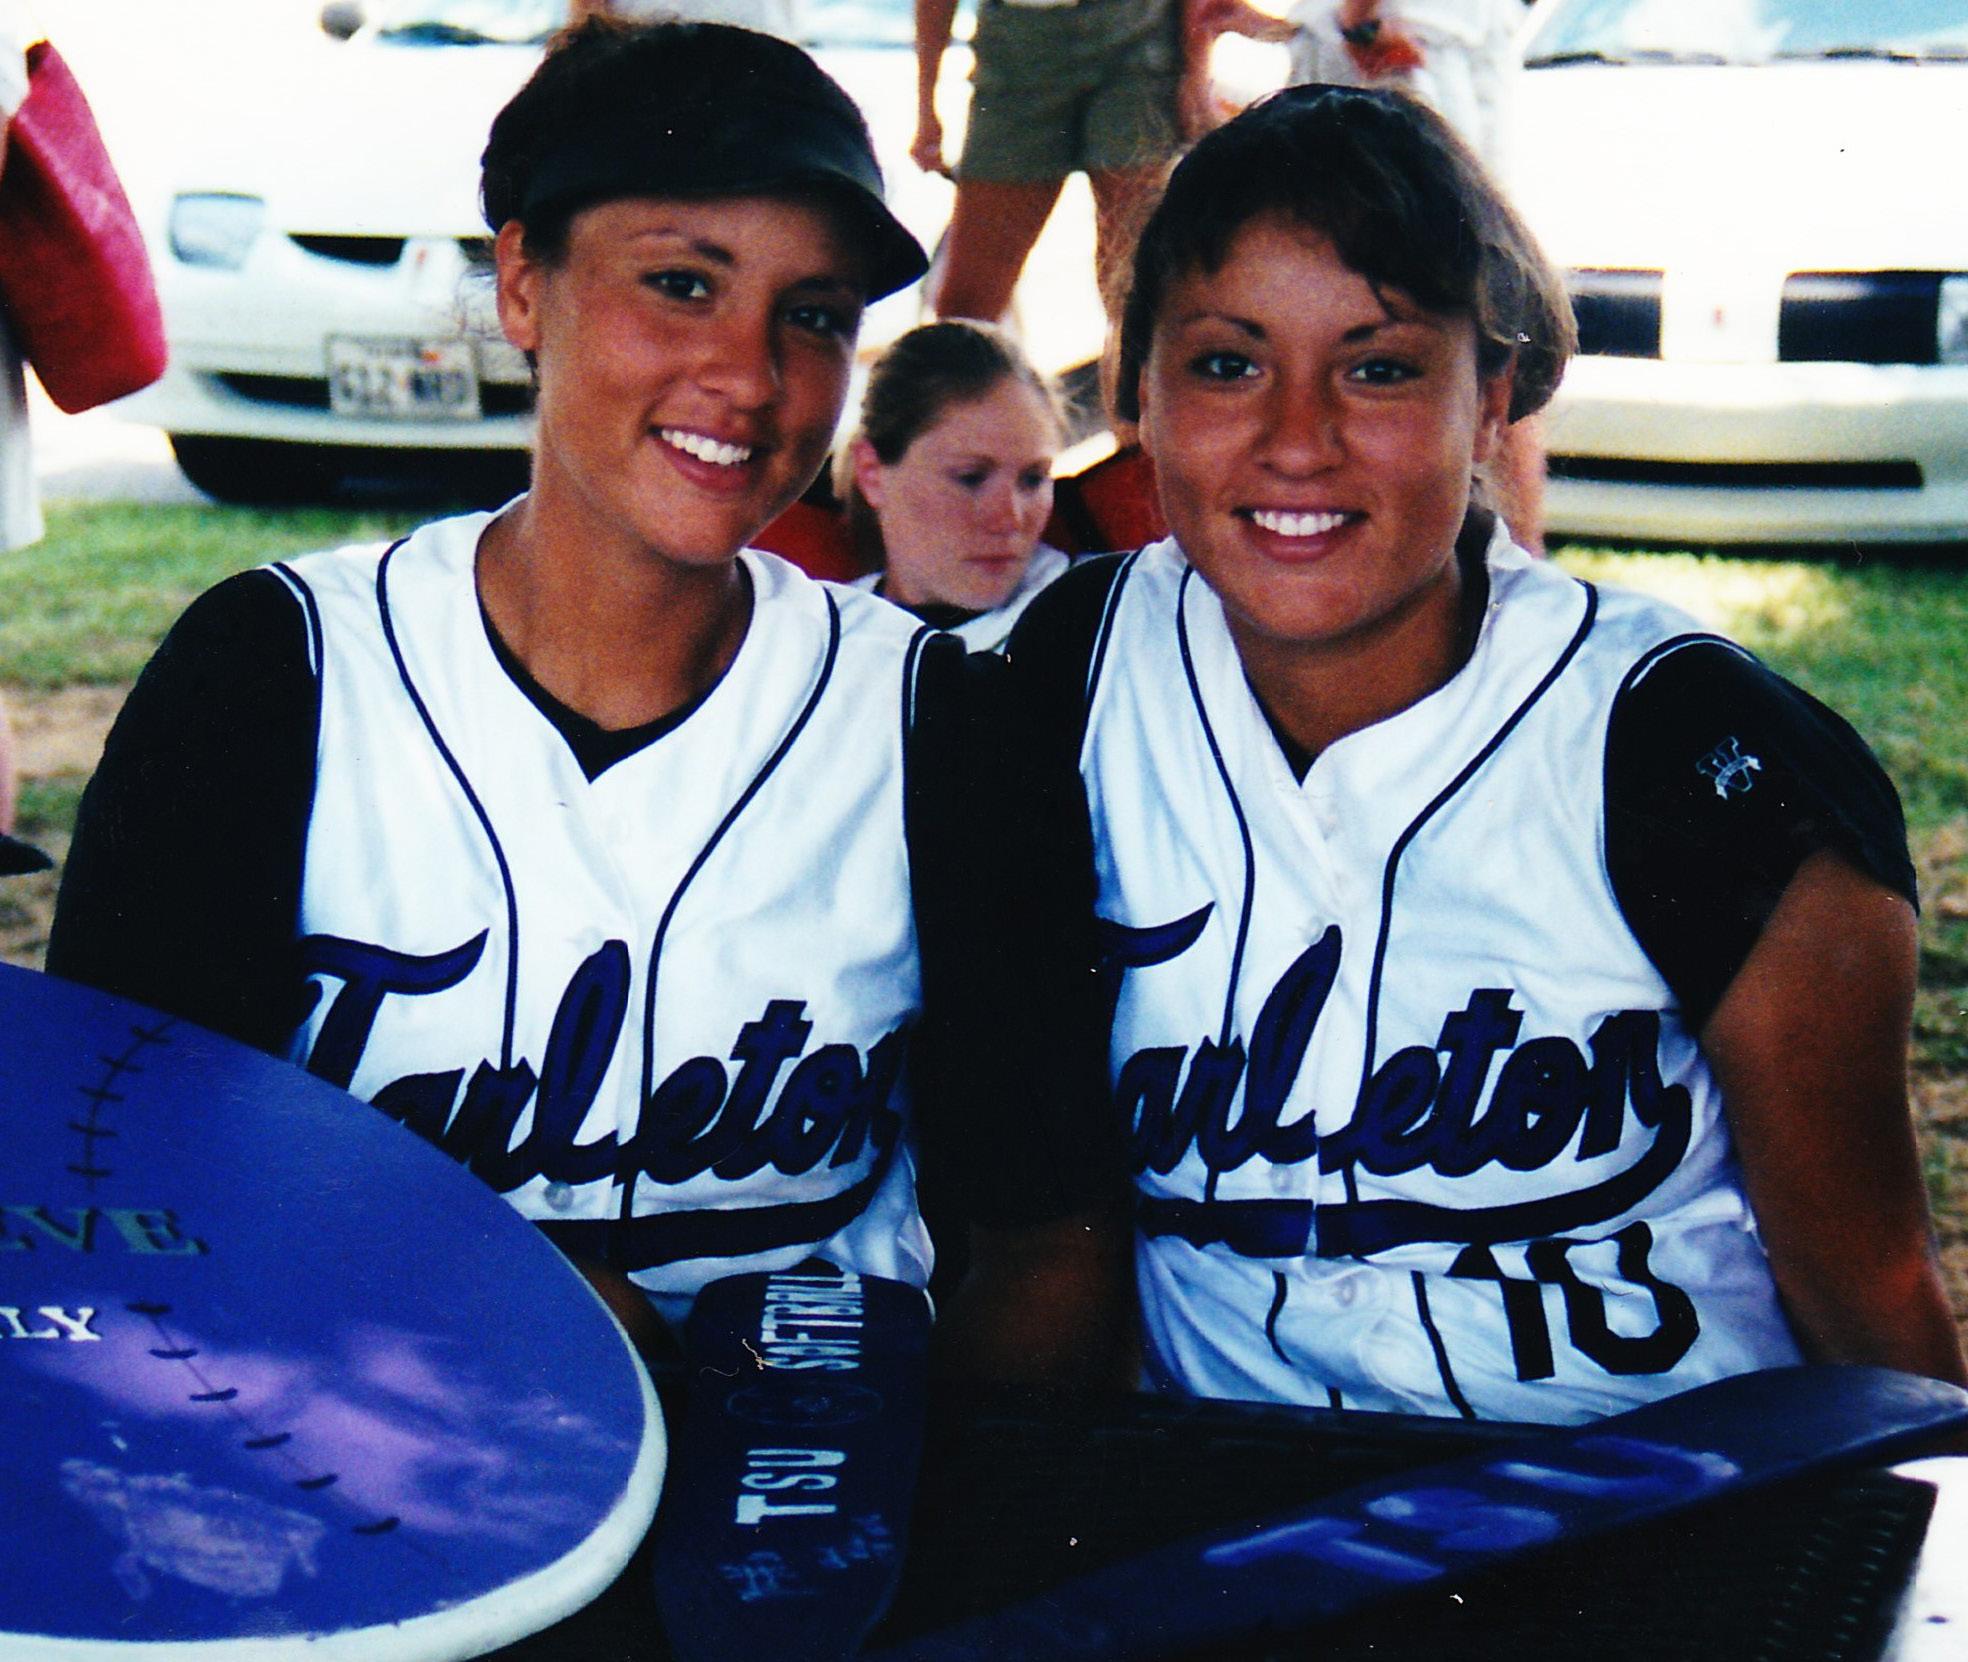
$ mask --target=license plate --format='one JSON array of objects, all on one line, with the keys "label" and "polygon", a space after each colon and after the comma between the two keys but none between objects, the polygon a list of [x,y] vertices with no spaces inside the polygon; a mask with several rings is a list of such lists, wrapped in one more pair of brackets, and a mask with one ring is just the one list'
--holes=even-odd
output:
[{"label": "license plate", "polygon": [[327,342],[328,377],[331,411],[340,415],[393,419],[438,418],[474,419],[480,415],[479,383],[472,344],[462,340],[431,341],[330,337]]}]

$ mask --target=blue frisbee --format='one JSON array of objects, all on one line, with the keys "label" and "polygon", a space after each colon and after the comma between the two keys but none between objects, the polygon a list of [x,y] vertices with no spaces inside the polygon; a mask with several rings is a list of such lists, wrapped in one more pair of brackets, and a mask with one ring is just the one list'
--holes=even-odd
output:
[{"label": "blue frisbee", "polygon": [[614,1580],[647,1530],[663,1475],[665,1443],[653,1392],[625,1337],[575,1269],[495,1192],[393,1120],[294,1067],[150,1010],[51,978],[0,965],[0,1425],[0,1653],[11,1659],[308,1658],[395,1662],[475,1656],[543,1628],[588,1602]]}]

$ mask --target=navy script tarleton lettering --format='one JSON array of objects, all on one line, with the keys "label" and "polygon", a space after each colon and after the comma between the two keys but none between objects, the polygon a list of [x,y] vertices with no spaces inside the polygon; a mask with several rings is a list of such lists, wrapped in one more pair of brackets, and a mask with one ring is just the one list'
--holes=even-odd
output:
[{"label": "navy script tarleton lettering", "polygon": [[[1286,1105],[1338,973],[1343,937],[1333,925],[1290,964],[1267,995],[1246,1045],[1240,1036],[1204,1037],[1197,1045],[1146,1047],[1125,1058],[1117,1074],[1114,1096],[1130,1130],[1136,1170],[1167,1175],[1194,1152],[1206,1171],[1202,1201],[1143,1197],[1143,1228],[1258,1256],[1357,1256],[1414,1242],[1495,1243],[1574,1231],[1617,1217],[1651,1193],[1679,1164],[1693,1134],[1691,1093],[1661,1078],[1658,1011],[1618,1010],[1599,1020],[1582,1048],[1566,1036],[1524,1037],[1512,988],[1478,988],[1442,1020],[1435,1044],[1399,1048],[1364,1079],[1349,1119],[1321,1137],[1312,1108],[1287,1121]],[[1320,1172],[1353,1175],[1397,1176],[1425,1169],[1447,1178],[1467,1177],[1492,1164],[1527,1174],[1609,1155],[1620,1148],[1630,1115],[1652,1138],[1624,1169],[1593,1184],[1508,1204],[1461,1208],[1398,1198],[1350,1199],[1313,1208],[1311,1201],[1217,1201],[1218,1179],[1255,1158],[1283,1166],[1318,1159]],[[1140,929],[1104,923],[1105,971],[1116,999],[1126,971],[1170,962],[1200,938],[1210,907],[1168,924]]]},{"label": "navy script tarleton lettering", "polygon": [[[870,1149],[884,1162],[901,1136],[902,1120],[894,1099],[904,1057],[905,1032],[892,1030],[862,1055],[849,1043],[825,1044],[803,1055],[813,1030],[802,1000],[774,999],[740,1029],[729,1054],[736,1076],[714,1055],[685,1059],[651,1090],[633,1137],[574,1141],[603,1083],[627,1017],[632,979],[628,947],[611,939],[578,966],[559,1001],[537,1072],[529,1060],[481,1061],[467,1078],[463,1067],[396,1078],[372,1094],[374,1104],[462,1162],[502,1193],[537,1177],[571,1185],[643,1175],[669,1185],[709,1172],[736,1181],[770,1167],[790,1175],[858,1163]],[[338,1086],[349,1088],[386,999],[428,996],[457,985],[477,966],[488,938],[482,933],[446,952],[421,957],[343,938],[316,936],[303,943],[303,973],[339,983],[308,1058],[308,1070]],[[532,1124],[515,1146],[514,1131],[530,1103]]]}]

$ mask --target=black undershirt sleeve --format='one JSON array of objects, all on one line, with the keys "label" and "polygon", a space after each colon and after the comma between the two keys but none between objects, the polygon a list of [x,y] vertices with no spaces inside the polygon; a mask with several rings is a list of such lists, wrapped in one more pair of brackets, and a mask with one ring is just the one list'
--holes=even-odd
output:
[{"label": "black undershirt sleeve", "polygon": [[272,573],[252,572],[227,580],[196,601],[175,625],[131,691],[84,796],[63,876],[47,958],[50,972],[128,997],[277,1053],[303,1015],[296,949],[300,880],[315,777],[319,687],[310,664],[306,615],[294,594]]},{"label": "black undershirt sleeve", "polygon": [[1107,1204],[1124,1191],[1120,1143],[1107,1105],[1106,1039],[1094,969],[1092,844],[1077,766],[1078,687],[1084,684],[1085,656],[1080,656],[1073,709],[1062,714],[1049,700],[1045,668],[1055,665],[1044,620],[1061,614],[1048,596],[1069,584],[1072,573],[1039,597],[1021,624],[1020,668],[995,653],[963,657],[935,739],[938,700],[927,695],[940,667],[926,654],[911,768],[913,875],[922,948],[925,1012],[917,1058],[926,1195],[954,1196],[968,1220],[993,1228],[1040,1223]]},{"label": "black undershirt sleeve", "polygon": [[1606,753],[1607,869],[1627,922],[1678,998],[1690,1028],[1700,1031],[1752,949],[1785,888],[1808,855],[1829,849],[1894,893],[1917,900],[1901,808],[1893,785],[1858,734],[1837,714],[1730,643],[1700,636],[1670,647],[1641,666],[1616,698]]}]

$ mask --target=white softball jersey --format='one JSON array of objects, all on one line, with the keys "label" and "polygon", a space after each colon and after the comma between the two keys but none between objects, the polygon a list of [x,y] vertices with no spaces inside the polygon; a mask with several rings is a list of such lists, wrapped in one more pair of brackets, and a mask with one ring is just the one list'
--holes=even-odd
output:
[{"label": "white softball jersey", "polygon": [[792,1264],[817,1251],[857,1270],[922,1285],[930,1267],[905,1132],[904,1048],[921,987],[903,827],[903,737],[919,627],[890,606],[810,579],[770,554],[741,554],[755,597],[750,629],[726,675],[677,728],[589,780],[559,733],[495,659],[472,579],[485,514],[430,524],[391,549],[334,550],[279,566],[313,620],[321,695],[316,788],[301,891],[302,966],[319,995],[291,1047],[294,1058],[403,1120],[469,1165],[569,1250],[611,1260],[673,1315],[709,1278]]},{"label": "white softball jersey", "polygon": [[1689,618],[1642,596],[1597,592],[1497,539],[1490,551],[1490,603],[1471,659],[1450,682],[1407,710],[1332,745],[1296,780],[1246,680],[1217,598],[1166,540],[1138,554],[1114,587],[1092,669],[1081,767],[1095,834],[1103,954],[1116,983],[1110,1066],[1137,1168],[1140,1286],[1150,1378],[1197,1394],[1552,1422],[1584,1421],[1727,1374],[1798,1360],[1733,1161],[1717,1085],[1668,988],[1622,917],[1604,861],[1604,744],[1614,696],[1637,665],[1700,634]]},{"label": "white softball jersey", "polygon": [[[1017,623],[1036,596],[1068,570],[1070,557],[1051,545],[1040,543],[1016,589],[1001,606],[969,617],[947,629],[964,643],[967,652],[1002,652]],[[853,588],[876,593],[883,574],[878,570],[852,580]]]}]

